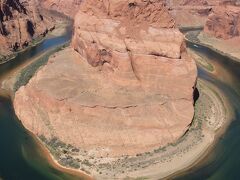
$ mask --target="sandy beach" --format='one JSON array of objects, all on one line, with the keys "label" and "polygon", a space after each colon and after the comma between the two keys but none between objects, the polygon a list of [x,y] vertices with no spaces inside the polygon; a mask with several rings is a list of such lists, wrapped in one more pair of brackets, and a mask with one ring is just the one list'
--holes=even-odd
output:
[{"label": "sandy beach", "polygon": [[72,175],[76,176],[76,179],[86,180],[90,180],[93,178],[88,174],[83,171],[77,170],[76,170],[69,168],[63,166],[59,164],[57,160],[55,159],[54,158],[50,152],[38,138],[30,132],[29,132],[35,140],[39,147],[39,149],[40,153],[44,155],[44,156],[51,165],[58,170],[65,172]]},{"label": "sandy beach", "polygon": [[212,49],[216,50],[217,52],[221,52],[221,54],[223,54],[233,58],[239,62],[240,62],[240,49],[239,45],[240,39],[239,37],[230,39],[228,40],[218,39],[214,37],[208,35],[202,32],[198,35],[198,37],[199,41],[206,46],[210,47]]},{"label": "sandy beach", "polygon": [[228,40],[218,39],[208,35],[202,32],[198,31],[191,31],[187,33],[186,33],[185,37],[187,41],[193,42],[196,44],[201,45],[207,47],[223,56],[230,58],[235,61],[240,62],[240,49],[238,45],[240,40],[239,37]]}]

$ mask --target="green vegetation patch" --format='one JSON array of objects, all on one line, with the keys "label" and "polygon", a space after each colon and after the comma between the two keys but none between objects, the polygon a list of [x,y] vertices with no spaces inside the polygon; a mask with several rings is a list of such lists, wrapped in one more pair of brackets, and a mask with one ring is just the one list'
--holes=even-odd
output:
[{"label": "green vegetation patch", "polygon": [[[56,137],[54,137],[49,140],[45,137],[46,136],[41,135],[39,137],[41,141],[45,144],[53,156],[58,160],[59,164],[63,165],[63,166],[72,168],[77,169],[81,168],[80,167],[80,160],[76,158],[74,158],[75,152],[79,152],[79,149],[69,144],[66,144]],[[92,166],[92,164],[86,160],[85,160],[81,163],[88,166]]]}]

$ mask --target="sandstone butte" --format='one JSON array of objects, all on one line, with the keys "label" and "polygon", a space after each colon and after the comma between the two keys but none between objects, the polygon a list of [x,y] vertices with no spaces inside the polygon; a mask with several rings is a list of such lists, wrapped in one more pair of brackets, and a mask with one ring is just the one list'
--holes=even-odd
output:
[{"label": "sandstone butte", "polygon": [[236,2],[231,2],[230,6],[228,1],[221,5],[214,8],[208,18],[204,28],[204,32],[217,38],[225,39],[225,40],[238,37],[240,36],[240,7],[238,6],[233,6],[238,3]]},{"label": "sandstone butte", "polygon": [[32,0],[1,0],[0,3],[0,55],[5,56],[11,54],[12,51],[16,51],[25,47],[34,39],[40,36],[44,36],[48,31],[50,29],[53,27],[52,23],[50,19],[41,14],[38,8],[38,1]]},{"label": "sandstone butte", "polygon": [[116,157],[124,155],[132,155],[149,151],[176,141],[187,131],[192,121],[194,113],[193,102],[193,92],[195,87],[197,72],[195,63],[187,54],[183,35],[175,27],[175,23],[164,4],[156,0],[137,0],[133,1],[123,0],[102,1],[98,0],[89,0],[82,3],[79,11],[75,17],[74,32],[71,47],[57,53],[50,58],[48,64],[40,69],[26,86],[21,87],[16,93],[14,101],[15,112],[25,127],[38,136],[43,135],[49,139],[56,137],[62,141],[84,149],[92,153],[97,157],[101,156]]}]

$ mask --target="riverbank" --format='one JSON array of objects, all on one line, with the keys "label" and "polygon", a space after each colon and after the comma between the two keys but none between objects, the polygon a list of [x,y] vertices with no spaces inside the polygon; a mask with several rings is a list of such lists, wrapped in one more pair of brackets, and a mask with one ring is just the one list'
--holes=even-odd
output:
[{"label": "riverbank", "polygon": [[[50,56],[69,45],[69,41],[52,47],[35,56],[34,56],[16,67],[12,69],[3,75],[0,79],[1,84],[0,89],[0,95],[7,98],[11,98],[13,100],[15,92],[19,87],[26,84],[39,68],[45,64],[48,60]],[[76,178],[73,179],[91,179],[90,176],[83,172],[76,171],[62,166],[54,161],[52,157],[50,152],[43,145],[36,136],[35,137],[30,131],[29,134],[34,140],[37,145],[36,151],[38,151],[40,155],[44,157],[52,167],[61,172],[72,175]],[[50,39],[54,39],[58,37],[61,37],[68,33],[69,23],[64,21],[59,23],[56,27],[44,40]],[[26,161],[29,161],[27,155],[25,156]]]},{"label": "riverbank", "polygon": [[[227,108],[229,103],[224,97],[221,91],[217,89],[209,83],[200,79],[198,82],[198,88],[200,92],[200,99],[197,101],[195,109],[195,117],[192,125],[189,131],[183,138],[181,142],[169,147],[167,147],[166,151],[168,155],[163,157],[168,160],[159,164],[153,165],[147,170],[142,170],[140,175],[143,177],[150,177],[151,179],[164,178],[170,179],[175,176],[176,172],[181,172],[192,167],[209,153],[214,144],[225,131],[228,126],[230,122],[231,116],[231,109]],[[151,172],[155,172],[155,176],[150,176]],[[173,152],[171,154],[171,147]],[[174,176],[170,175],[174,173]]]},{"label": "riverbank", "polygon": [[219,53],[229,57],[239,62],[240,62],[240,49],[239,45],[240,41],[240,38],[233,38],[228,40],[218,39],[212,36],[208,35],[203,32],[201,32],[198,36],[199,41],[206,46],[210,47],[210,48],[215,50]]},{"label": "riverbank", "polygon": [[[40,54],[29,59],[25,62],[20,64],[15,68],[2,75],[0,80],[1,82],[1,90],[4,90],[8,92],[12,92],[11,95],[13,97],[16,90],[30,79],[33,75],[38,69],[41,66],[45,64],[50,56],[51,55],[65,47],[71,42],[69,41],[70,42],[60,44],[60,45],[53,47],[50,48],[41,53]],[[70,25],[71,27],[71,23],[67,21],[59,21],[55,29],[48,34],[42,41],[37,44],[36,43],[36,47],[40,45],[40,43],[44,43],[44,40],[50,40],[59,37],[63,36],[69,32],[67,32],[69,27]],[[24,78],[24,81],[20,80]],[[28,51],[31,48],[29,47]]]},{"label": "riverbank", "polygon": [[200,26],[178,26],[179,30],[183,33],[185,33],[191,31],[201,31],[205,28],[204,27],[203,25],[198,25]]},{"label": "riverbank", "polygon": [[215,68],[214,65],[209,62],[208,61],[206,58],[199,54],[198,54],[194,51],[189,48],[188,49],[187,48],[188,52],[196,62],[198,66],[202,67],[203,68],[208,71],[208,72],[213,73],[215,72]]},{"label": "riverbank", "polygon": [[[0,55],[0,65],[3,64],[4,64],[10,61],[15,59],[16,57],[17,56],[23,52],[28,50],[33,47],[36,46],[42,42],[43,42],[43,41],[47,36],[47,34],[43,34],[45,35],[41,35],[34,39],[30,42],[29,42],[28,46],[17,51],[13,51],[7,55]],[[49,32],[53,31],[55,28],[55,26],[53,26],[53,27],[49,29]]]},{"label": "riverbank", "polygon": [[228,40],[223,40],[212,37],[206,34],[201,31],[191,31],[187,33],[186,32],[185,38],[187,41],[200,45],[207,47],[217,53],[223,56],[231,59],[237,62],[240,62],[240,48],[238,45],[240,41],[240,38],[236,38]]},{"label": "riverbank", "polygon": [[[53,47],[47,50],[38,56],[33,58],[32,60],[27,63],[23,64],[24,65],[17,67],[21,70],[18,72],[13,76],[12,84],[8,85],[8,86],[12,88],[10,90],[15,93],[20,87],[26,85],[33,75],[37,72],[39,68],[47,63],[50,56],[68,46],[69,46],[70,40],[69,42],[63,43],[55,47]],[[47,39],[55,38],[56,37],[60,37],[67,33],[67,29],[69,25],[69,23],[65,21],[60,21],[56,27],[56,29],[50,33],[49,34],[46,38]]]},{"label": "riverbank", "polygon": [[46,33],[35,38],[25,47],[16,51],[9,52],[9,53],[5,55],[1,55],[0,53],[0,65],[7,63],[10,61],[14,60],[17,56],[19,56],[24,52],[38,45],[44,41],[46,39],[63,35],[64,34],[66,30],[65,28],[74,22],[72,22],[73,20],[66,16],[60,13],[50,10],[48,10],[42,9],[43,13],[47,14],[50,18],[51,16],[54,21],[52,27]]},{"label": "riverbank", "polygon": [[54,157],[49,150],[41,140],[41,139],[37,137],[33,134],[30,132],[29,132],[34,139],[35,141],[39,146],[40,147],[39,152],[44,155],[44,156],[51,165],[58,170],[68,173],[75,176],[79,178],[79,180],[91,180],[93,179],[90,175],[83,171],[76,170],[72,168],[68,168],[64,166],[61,165]]}]

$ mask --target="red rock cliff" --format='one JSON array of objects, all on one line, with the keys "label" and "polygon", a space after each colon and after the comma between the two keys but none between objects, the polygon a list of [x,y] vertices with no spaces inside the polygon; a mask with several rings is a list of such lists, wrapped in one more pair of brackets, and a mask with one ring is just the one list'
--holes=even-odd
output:
[{"label": "red rock cliff", "polygon": [[19,0],[2,0],[0,3],[0,55],[6,55],[13,51],[26,47],[29,43],[31,41],[35,38],[41,35],[45,35],[45,34],[51,26],[50,20],[46,18],[46,17],[42,15],[37,7],[37,2],[34,0],[25,0],[27,1]]},{"label": "red rock cliff", "polygon": [[208,34],[212,35],[218,38],[227,39],[228,39],[239,36],[240,34],[240,7],[232,6],[226,6],[222,5],[213,9],[212,13],[209,15],[208,19],[204,28],[204,32]]}]

